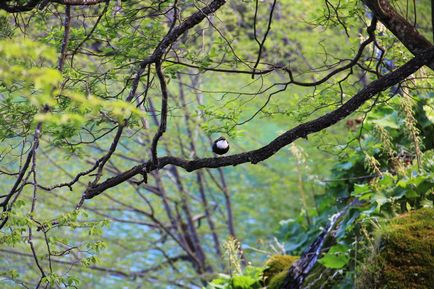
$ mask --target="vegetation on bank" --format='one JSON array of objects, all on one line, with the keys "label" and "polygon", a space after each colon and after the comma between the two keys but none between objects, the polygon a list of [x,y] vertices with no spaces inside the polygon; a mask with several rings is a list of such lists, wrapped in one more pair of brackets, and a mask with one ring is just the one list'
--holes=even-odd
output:
[{"label": "vegetation on bank", "polygon": [[[0,2],[0,288],[81,288],[104,289],[132,288],[245,289],[309,289],[432,288],[432,220],[434,196],[434,49],[432,45],[431,1],[317,0],[131,0],[5,0]],[[215,149],[222,136],[226,141],[220,151]]]}]

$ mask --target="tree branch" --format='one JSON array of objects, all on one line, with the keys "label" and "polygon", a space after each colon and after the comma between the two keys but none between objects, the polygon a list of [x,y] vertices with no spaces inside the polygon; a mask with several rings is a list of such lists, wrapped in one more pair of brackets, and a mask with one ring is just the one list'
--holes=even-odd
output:
[{"label": "tree branch", "polygon": [[161,169],[167,165],[173,165],[181,167],[190,172],[202,168],[217,168],[227,166],[236,165],[249,162],[255,164],[271,157],[281,149],[299,138],[304,138],[313,133],[318,132],[333,125],[354,112],[367,101],[380,92],[404,80],[424,65],[433,62],[434,56],[434,47],[421,53],[396,70],[373,82],[360,91],[340,107],[320,117],[302,124],[284,133],[265,146],[258,149],[238,154],[228,156],[213,158],[205,158],[193,160],[187,160],[171,156],[159,157],[158,166],[149,162],[136,166],[125,172],[117,176],[110,178],[103,182],[89,189],[85,198],[90,199],[100,194],[104,191],[119,184],[140,173],[148,166],[149,170]]},{"label": "tree branch", "polygon": [[[405,47],[415,55],[417,55],[423,51],[434,46],[422,35],[416,30],[416,28],[403,17],[391,6],[388,0],[362,0],[365,4],[382,23],[402,42]],[[426,65],[434,70],[434,61],[432,60]]]},{"label": "tree branch", "polygon": [[162,137],[166,130],[167,122],[167,115],[168,97],[168,93],[167,86],[162,70],[160,61],[156,61],[156,72],[160,83],[160,87],[162,95],[161,112],[159,127],[157,132],[154,137],[152,141],[151,149],[152,159],[152,163],[156,165],[158,164],[157,149],[158,143],[160,138]]},{"label": "tree branch", "polygon": [[[178,255],[180,256],[170,257],[165,261],[161,263],[144,270],[127,272],[128,271],[123,271],[112,268],[105,267],[94,265],[89,265],[88,269],[99,271],[115,276],[120,277],[134,278],[141,277],[146,277],[146,275],[152,272],[156,271],[169,264],[174,262],[181,261],[185,261],[188,257],[184,255]],[[13,255],[31,258],[34,256],[31,254],[9,249],[0,249],[0,252]],[[67,261],[60,259],[53,259],[54,263],[71,266],[78,267],[78,270],[81,270],[83,266],[80,262]]]},{"label": "tree branch", "polygon": [[59,3],[57,4],[76,6],[82,5],[84,6],[95,5],[107,1],[105,0],[50,0],[46,1],[40,0],[30,0],[27,4],[21,5],[15,5],[11,6],[7,3],[13,1],[7,0],[0,2],[0,9],[4,10],[10,13],[16,13],[27,12],[33,10],[37,6],[41,4],[40,8],[45,6],[49,3]]},{"label": "tree branch", "polygon": [[61,47],[61,51],[59,56],[58,65],[58,70],[63,73],[64,64],[66,57],[67,48],[69,43],[70,36],[71,16],[71,6],[67,5],[65,9],[64,31],[64,35]]}]

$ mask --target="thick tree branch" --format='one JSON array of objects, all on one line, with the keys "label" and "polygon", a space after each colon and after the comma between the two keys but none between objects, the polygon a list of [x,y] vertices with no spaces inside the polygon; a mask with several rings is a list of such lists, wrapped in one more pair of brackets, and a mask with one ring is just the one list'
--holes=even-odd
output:
[{"label": "thick tree branch", "polygon": [[[403,17],[391,6],[388,0],[362,0],[365,4],[382,23],[402,42],[405,47],[415,55],[417,55],[423,51],[434,46],[422,35],[416,30],[416,28]],[[431,62],[427,63],[427,66],[434,70],[434,62],[432,59]]]},{"label": "thick tree branch", "polygon": [[167,34],[161,41],[157,46],[151,56],[147,57],[140,62],[140,67],[137,72],[134,78],[132,88],[130,93],[126,100],[126,101],[130,101],[134,98],[136,89],[137,89],[140,79],[147,66],[153,63],[160,62],[163,55],[167,52],[167,48],[171,45],[183,34],[188,30],[200,23],[204,19],[209,15],[216,11],[225,4],[226,0],[215,0],[207,6],[194,13],[187,18],[184,22],[177,26],[172,26]]},{"label": "thick tree branch", "polygon": [[105,0],[50,0],[46,1],[42,0],[31,0],[27,3],[23,5],[11,5],[8,3],[16,1],[10,1],[6,0],[0,2],[0,9],[4,10],[10,13],[17,13],[31,11],[39,5],[43,8],[49,3],[58,3],[58,4],[75,6],[84,5],[95,5],[107,1]]},{"label": "thick tree branch", "polygon": [[[163,39],[159,44],[150,59],[152,63],[160,59],[166,52],[168,47],[173,44],[176,40],[188,30],[192,28],[198,24],[209,15],[216,11],[225,4],[226,0],[214,0],[208,5],[189,16],[184,22],[177,26],[172,29]],[[142,63],[141,67],[145,66],[149,63]]]},{"label": "thick tree branch", "polygon": [[110,178],[103,182],[91,188],[86,195],[86,199],[90,199],[100,194],[104,191],[121,183],[140,173],[147,167],[151,170],[160,169],[168,165],[173,165],[181,167],[190,172],[202,168],[217,168],[227,166],[236,165],[249,162],[255,164],[271,157],[281,149],[299,138],[304,138],[313,133],[326,129],[354,112],[367,101],[380,92],[404,80],[423,66],[434,61],[434,47],[421,53],[396,70],[386,75],[380,79],[374,81],[338,108],[326,114],[311,121],[301,124],[294,128],[284,133],[262,148],[238,154],[228,156],[213,158],[205,158],[193,160],[187,160],[171,156],[162,157],[158,159],[158,166],[152,164],[152,162],[148,162],[134,167],[127,171],[117,176]]}]

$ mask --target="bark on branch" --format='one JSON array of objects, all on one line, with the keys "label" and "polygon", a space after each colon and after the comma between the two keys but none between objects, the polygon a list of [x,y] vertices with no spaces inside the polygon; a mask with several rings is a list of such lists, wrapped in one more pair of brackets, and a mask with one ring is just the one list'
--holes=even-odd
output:
[{"label": "bark on branch", "polygon": [[10,13],[18,13],[30,11],[40,5],[39,8],[41,9],[50,3],[56,3],[64,5],[78,6],[81,5],[85,6],[94,5],[108,1],[106,0],[44,0],[29,0],[26,4],[20,5],[11,5],[10,2],[17,2],[15,1],[6,0],[0,2],[0,9],[4,10]]},{"label": "bark on branch", "polygon": [[[429,48],[433,47],[432,43],[417,31],[416,28],[403,17],[392,7],[388,0],[362,0],[365,4],[372,12],[378,20],[382,22],[403,44],[409,51],[416,55]],[[426,65],[434,70],[434,61],[432,60]]]},{"label": "bark on branch", "polygon": [[148,65],[157,61],[160,61],[161,57],[166,53],[168,47],[177,41],[177,39],[187,31],[197,25],[209,15],[215,12],[226,3],[226,0],[214,0],[208,5],[189,16],[186,20],[179,25],[174,27],[169,32],[162,40],[158,45],[151,56],[145,59],[140,63],[140,67],[143,69]]}]

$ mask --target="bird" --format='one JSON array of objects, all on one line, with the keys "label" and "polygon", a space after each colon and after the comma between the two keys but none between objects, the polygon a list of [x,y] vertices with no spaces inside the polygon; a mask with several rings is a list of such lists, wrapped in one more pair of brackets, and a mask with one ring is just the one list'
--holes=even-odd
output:
[{"label": "bird", "polygon": [[212,149],[212,150],[215,154],[222,155],[228,152],[229,150],[229,144],[227,140],[223,137],[221,137],[219,138],[213,142]]}]

